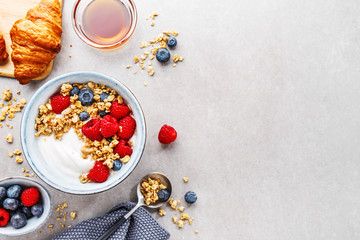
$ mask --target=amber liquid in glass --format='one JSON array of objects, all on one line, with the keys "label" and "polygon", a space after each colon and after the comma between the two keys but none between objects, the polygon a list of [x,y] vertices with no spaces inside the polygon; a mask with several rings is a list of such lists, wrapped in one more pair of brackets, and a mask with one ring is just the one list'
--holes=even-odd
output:
[{"label": "amber liquid in glass", "polygon": [[127,8],[121,1],[117,0],[93,0],[86,8],[83,14],[82,21],[84,34],[92,41],[99,44],[113,44],[117,42],[123,38],[128,32],[130,28],[131,24],[131,17],[129,12]]}]

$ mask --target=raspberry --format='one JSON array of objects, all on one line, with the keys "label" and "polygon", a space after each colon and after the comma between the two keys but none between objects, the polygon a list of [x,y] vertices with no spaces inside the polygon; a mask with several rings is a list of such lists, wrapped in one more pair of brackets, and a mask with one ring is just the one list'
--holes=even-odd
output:
[{"label": "raspberry", "polygon": [[66,108],[70,106],[70,97],[68,96],[64,96],[60,94],[59,95],[53,96],[50,101],[52,109],[56,114],[61,114],[62,111],[66,109]]},{"label": "raspberry", "polygon": [[8,212],[5,209],[1,208],[0,209],[0,227],[2,227],[6,226],[9,220],[9,216],[10,217]]},{"label": "raspberry", "polygon": [[118,136],[122,139],[123,139],[127,140],[131,138],[134,133],[136,127],[136,123],[134,119],[133,118],[129,116],[125,116],[124,118],[120,119],[119,123],[119,127]]},{"label": "raspberry", "polygon": [[102,182],[106,181],[109,175],[109,168],[101,162],[97,161],[94,166],[90,171],[87,176],[90,180],[101,183]]},{"label": "raspberry", "polygon": [[34,187],[24,190],[21,196],[21,200],[24,206],[29,207],[34,205],[38,202],[40,198],[40,194],[38,189]]},{"label": "raspberry", "polygon": [[112,102],[110,109],[110,115],[116,118],[117,119],[119,119],[129,114],[130,110],[129,107],[124,104],[119,104],[117,100],[116,100]]},{"label": "raspberry", "polygon": [[115,147],[113,151],[116,155],[116,153],[122,158],[126,156],[127,155],[131,156],[132,152],[132,150],[130,146],[128,146],[126,141],[124,140],[120,140],[118,144]]},{"label": "raspberry", "polygon": [[88,138],[93,141],[98,140],[96,141],[101,141],[103,138],[100,131],[101,125],[101,120],[99,119],[94,118],[87,122],[82,128],[82,133]]},{"label": "raspberry", "polygon": [[102,119],[101,124],[100,131],[103,137],[105,137],[105,138],[113,136],[119,129],[119,126],[117,121],[116,118],[115,118],[110,115],[107,115]]},{"label": "raspberry", "polygon": [[176,130],[172,127],[165,124],[161,128],[158,135],[158,140],[159,138],[160,143],[164,144],[168,144],[176,140],[177,134]]}]

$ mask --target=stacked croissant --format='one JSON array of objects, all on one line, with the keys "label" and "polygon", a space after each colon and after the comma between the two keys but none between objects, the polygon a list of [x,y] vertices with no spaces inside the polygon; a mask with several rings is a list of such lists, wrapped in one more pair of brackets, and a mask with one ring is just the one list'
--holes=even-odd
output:
[{"label": "stacked croissant", "polygon": [[[11,54],[11,59],[14,65],[14,77],[22,84],[27,84],[33,79],[40,76],[46,69],[49,64],[54,58],[61,48],[61,36],[62,32],[61,21],[61,6],[59,0],[41,0],[37,6],[28,11],[26,17],[15,22],[10,31],[12,53]],[[5,41],[0,33],[0,62],[5,61],[8,55],[6,52]]]}]

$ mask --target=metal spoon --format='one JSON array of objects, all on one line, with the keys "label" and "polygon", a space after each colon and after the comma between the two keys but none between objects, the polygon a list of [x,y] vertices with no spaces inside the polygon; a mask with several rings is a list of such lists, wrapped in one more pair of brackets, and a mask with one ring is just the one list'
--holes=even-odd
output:
[{"label": "metal spoon", "polygon": [[166,189],[169,193],[171,197],[172,187],[170,181],[164,174],[156,172],[153,172],[143,177],[139,183],[137,187],[137,194],[138,200],[137,205],[133,208],[126,214],[120,219],[110,228],[102,235],[96,240],[106,240],[131,216],[139,207],[144,206],[151,208],[159,208],[164,202],[158,200],[156,203],[153,203],[149,205],[146,205],[144,201],[144,197],[142,193],[141,192],[141,185],[143,182],[148,180],[148,178],[156,179],[160,179],[160,183],[166,186]]}]

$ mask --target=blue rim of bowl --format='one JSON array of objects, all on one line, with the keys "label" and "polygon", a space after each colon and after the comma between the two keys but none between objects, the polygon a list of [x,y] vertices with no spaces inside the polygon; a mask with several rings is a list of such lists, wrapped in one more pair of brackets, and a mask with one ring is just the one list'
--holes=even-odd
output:
[{"label": "blue rim of bowl", "polygon": [[9,177],[2,179],[0,179],[0,183],[7,180],[16,179],[21,179],[23,180],[32,182],[39,185],[43,189],[44,189],[48,196],[49,196],[50,202],[50,209],[48,214],[42,223],[37,226],[34,228],[24,232],[18,234],[14,234],[8,235],[10,234],[4,234],[0,232],[0,236],[9,236],[13,237],[18,236],[25,235],[35,231],[41,228],[49,219],[51,215],[53,206],[52,198],[50,193],[47,188],[44,187],[43,184],[42,184],[36,180],[24,177],[17,176],[19,177]]},{"label": "blue rim of bowl", "polygon": [[[89,195],[103,192],[108,190],[114,187],[126,179],[136,168],[140,161],[145,148],[147,136],[146,125],[145,117],[142,109],[137,99],[130,89],[122,83],[114,78],[100,73],[85,71],[81,71],[79,72],[74,72],[61,75],[53,79],[46,83],[37,90],[31,98],[26,107],[22,116],[20,130],[21,144],[25,158],[34,172],[38,175],[40,179],[50,186],[56,189],[66,193],[81,195]],[[33,104],[37,96],[46,91],[48,87],[65,78],[76,76],[81,76],[85,77],[90,75],[96,77],[105,79],[117,85],[127,92],[130,99],[138,107],[140,115],[140,120],[143,122],[141,130],[143,133],[143,137],[140,142],[141,146],[140,153],[137,159],[134,159],[132,164],[128,171],[111,184],[107,186],[100,190],[93,191],[87,191],[75,190],[62,187],[46,178],[37,168],[31,159],[28,150],[26,143],[25,134],[26,128],[25,124],[27,120],[29,110]],[[130,100],[126,98],[126,100]]]}]

